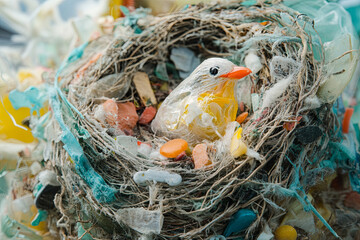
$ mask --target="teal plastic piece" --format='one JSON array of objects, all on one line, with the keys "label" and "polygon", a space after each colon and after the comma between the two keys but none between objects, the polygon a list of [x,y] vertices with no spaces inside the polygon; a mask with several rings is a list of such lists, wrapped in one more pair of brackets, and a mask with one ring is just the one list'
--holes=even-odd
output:
[{"label": "teal plastic piece", "polygon": [[253,210],[249,209],[240,209],[231,219],[225,230],[223,236],[228,237],[232,235],[235,235],[245,230],[256,220],[257,216],[255,212]]},{"label": "teal plastic piece", "polygon": [[5,215],[1,217],[1,232],[7,237],[12,239],[33,240],[41,240],[44,239],[29,228],[21,224],[15,220],[11,219],[8,215]]},{"label": "teal plastic piece", "polygon": [[[63,112],[71,115],[71,109],[77,113],[79,117],[83,118],[82,114],[70,103],[68,101],[58,86],[59,75],[61,71],[67,67],[67,65],[81,58],[88,43],[88,42],[74,49],[65,62],[63,62],[56,75],[54,83],[54,87],[48,87],[49,100],[53,113],[54,117],[60,126],[62,131],[61,140],[64,144],[64,148],[75,163],[75,169],[80,176],[91,188],[94,196],[99,203],[111,203],[116,199],[115,194],[117,190],[109,186],[101,176],[93,169],[76,137],[65,123],[63,116]],[[83,138],[87,138],[90,134],[84,129],[77,127],[77,130]],[[64,104],[62,106],[60,98]]]},{"label": "teal plastic piece", "polygon": [[45,129],[47,122],[50,117],[51,112],[49,111],[41,117],[39,119],[35,126],[35,127],[32,128],[32,132],[33,136],[39,139],[41,139],[47,141],[46,137],[45,136]]},{"label": "teal plastic piece", "polygon": [[[326,62],[330,61],[334,58],[339,56],[350,49],[358,49],[359,43],[358,38],[349,14],[342,6],[337,3],[332,2],[330,3],[324,0],[286,0],[282,3],[288,7],[305,15],[300,15],[297,20],[301,23],[302,22],[307,23],[305,30],[312,36],[313,44],[313,48],[318,48],[319,43],[316,37],[318,34],[323,45],[328,47],[325,51]],[[321,60],[320,52],[316,51],[315,57],[317,60]],[[344,44],[344,39],[351,42],[351,46],[348,44]],[[312,22],[316,30],[313,29]]]},{"label": "teal plastic piece", "polygon": [[[352,5],[354,6],[345,6],[345,8],[349,13],[352,19],[352,21],[356,30],[359,36],[360,34],[360,3],[358,0],[357,4]],[[355,1],[353,2],[355,3]]]},{"label": "teal plastic piece", "polygon": [[124,6],[120,6],[120,9],[125,16],[125,17],[122,22],[123,25],[125,26],[129,26],[133,29],[135,34],[139,34],[143,32],[142,31],[137,24],[137,22],[140,18],[144,18],[149,14],[151,10],[150,9],[138,8],[135,11],[131,12]]},{"label": "teal plastic piece", "polygon": [[162,62],[158,62],[158,63],[154,71],[156,77],[164,81],[169,81],[169,77],[167,71],[166,63]]},{"label": "teal plastic piece", "polygon": [[39,182],[39,183],[34,186],[33,193],[34,197],[37,197],[38,194],[41,189],[42,189],[43,185],[43,184]]},{"label": "teal plastic piece", "polygon": [[39,208],[38,213],[35,217],[34,219],[31,223],[32,226],[37,226],[41,223],[39,222],[42,222],[46,220],[48,215],[47,211],[43,210],[40,210]]},{"label": "teal plastic piece", "polygon": [[16,90],[17,89],[13,90],[9,93],[9,99],[12,105],[16,110],[20,108],[25,107],[30,108],[31,113],[32,115],[35,110],[37,113],[39,117],[40,115],[40,110],[43,106],[44,102],[47,100],[47,96],[45,92],[36,87],[32,86],[31,86],[28,88],[23,92]]},{"label": "teal plastic piece", "polygon": [[[94,240],[89,233],[85,233],[85,230],[82,224],[78,222],[77,224],[78,232],[78,236],[79,240],[80,238],[84,240]],[[83,224],[86,225],[86,223]]]},{"label": "teal plastic piece", "polygon": [[52,108],[53,112],[55,118],[59,124],[62,131],[61,140],[64,144],[63,148],[67,151],[70,156],[75,163],[75,168],[80,176],[91,188],[95,198],[102,203],[109,203],[115,201],[115,196],[116,190],[108,185],[104,180],[92,167],[90,163],[85,155],[81,146],[67,125],[65,124],[62,113],[62,106],[58,97],[57,92],[55,88],[49,88],[50,104]]},{"label": "teal plastic piece", "polygon": [[255,5],[257,2],[257,0],[247,0],[241,3],[242,6],[247,6],[247,7]]},{"label": "teal plastic piece", "polygon": [[8,193],[9,189],[5,176],[6,175],[6,171],[2,170],[0,170],[0,205],[2,201],[5,198]]}]

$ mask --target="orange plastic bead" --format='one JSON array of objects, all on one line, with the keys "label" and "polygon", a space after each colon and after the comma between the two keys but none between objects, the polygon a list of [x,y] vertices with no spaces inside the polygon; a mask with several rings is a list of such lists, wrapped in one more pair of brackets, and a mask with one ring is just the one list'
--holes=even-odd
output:
[{"label": "orange plastic bead", "polygon": [[240,114],[236,119],[236,120],[239,124],[243,123],[248,116],[248,112],[244,112]]},{"label": "orange plastic bead", "polygon": [[174,139],[164,144],[160,149],[160,154],[166,157],[170,158],[174,158],[176,157],[184,151],[186,151],[188,148],[188,144],[185,140],[181,139]]}]

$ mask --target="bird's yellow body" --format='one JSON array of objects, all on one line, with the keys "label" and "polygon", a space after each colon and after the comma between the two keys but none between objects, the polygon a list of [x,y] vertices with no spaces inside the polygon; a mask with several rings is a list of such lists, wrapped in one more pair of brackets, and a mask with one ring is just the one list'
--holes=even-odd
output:
[{"label": "bird's yellow body", "polygon": [[202,139],[215,140],[224,135],[228,123],[235,121],[238,108],[237,101],[235,95],[235,89],[237,81],[250,73],[249,69],[236,66],[226,59],[212,58],[205,61],[186,79],[165,99],[152,123],[152,128],[154,132],[163,134],[169,137],[177,137],[185,139],[190,143],[195,143]]},{"label": "bird's yellow body", "polygon": [[[219,137],[219,135],[224,135],[226,126],[230,122],[235,121],[238,108],[238,105],[234,93],[235,81],[229,80],[224,83],[217,86],[211,91],[206,92],[199,95],[197,102],[203,113],[199,114],[189,126],[189,131],[196,132],[204,138],[211,140]],[[204,114],[208,114],[211,118],[211,121],[214,127],[204,126],[197,123],[204,118]],[[188,105],[186,105],[184,113],[181,117],[181,122],[185,124],[187,116],[189,114]]]}]

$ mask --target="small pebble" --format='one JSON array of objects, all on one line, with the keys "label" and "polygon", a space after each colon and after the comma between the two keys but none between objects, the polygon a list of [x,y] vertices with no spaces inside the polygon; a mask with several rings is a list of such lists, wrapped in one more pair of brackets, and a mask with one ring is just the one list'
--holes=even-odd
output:
[{"label": "small pebble", "polygon": [[283,225],[279,227],[278,227],[274,233],[275,237],[276,240],[296,240],[297,236],[297,234],[296,229],[289,225]]},{"label": "small pebble", "polygon": [[188,144],[185,140],[181,139],[174,139],[164,144],[160,149],[160,154],[168,158],[174,158],[176,157],[184,151],[186,151],[188,148]]},{"label": "small pebble", "polygon": [[116,127],[117,123],[118,111],[118,107],[116,103],[113,99],[108,99],[110,100],[105,101],[102,105],[105,112],[105,116],[107,123],[114,127]]},{"label": "small pebble", "polygon": [[135,105],[131,102],[127,102],[125,103],[119,103],[117,104],[118,110],[118,117],[117,119],[118,127],[120,130],[127,131],[131,133],[133,128],[135,127],[137,122],[139,118],[136,111]]},{"label": "small pebble", "polygon": [[344,204],[345,206],[353,209],[360,210],[360,194],[354,191],[348,193],[345,198],[344,200]]},{"label": "small pebble", "polygon": [[244,112],[240,114],[236,119],[236,121],[240,124],[242,124],[248,116],[248,112]]},{"label": "small pebble", "polygon": [[244,102],[240,102],[239,107],[240,111],[243,112],[245,111],[245,107]]},{"label": "small pebble", "polygon": [[149,106],[148,108],[147,106],[141,115],[139,119],[139,124],[146,125],[150,123],[152,121],[156,114],[156,108],[152,106]]},{"label": "small pebble", "polygon": [[192,157],[194,162],[195,168],[195,169],[199,169],[212,164],[212,162],[209,158],[207,152],[207,148],[206,144],[200,144],[196,145],[192,152]]}]

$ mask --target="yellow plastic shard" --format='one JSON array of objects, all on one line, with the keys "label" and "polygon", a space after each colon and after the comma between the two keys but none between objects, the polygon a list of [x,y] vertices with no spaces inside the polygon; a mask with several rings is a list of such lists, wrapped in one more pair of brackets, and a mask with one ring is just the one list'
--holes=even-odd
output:
[{"label": "yellow plastic shard", "polygon": [[35,77],[31,72],[24,70],[20,70],[18,73],[18,78],[20,83],[24,82],[26,79],[31,78],[35,78]]},{"label": "yellow plastic shard", "polygon": [[247,153],[247,146],[246,146],[241,139],[242,128],[238,128],[235,132],[232,138],[230,148],[231,155],[235,158],[236,158]]},{"label": "yellow plastic shard", "polygon": [[[32,134],[31,130],[22,124],[22,122],[25,118],[30,116],[30,108],[22,108],[15,110],[12,105],[7,94],[2,97],[2,103],[0,100],[0,140],[4,140],[15,139],[21,141],[25,143],[32,143],[35,139]],[[40,116],[47,112],[47,105],[40,110]],[[21,126],[21,127],[15,125],[14,122],[17,124]]]}]

